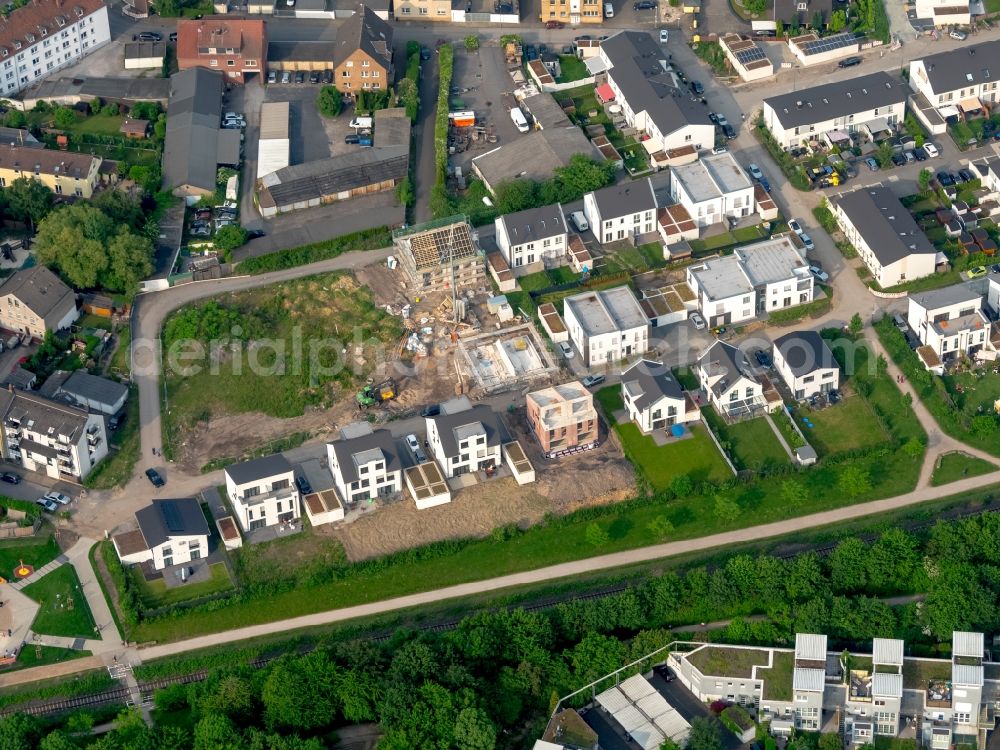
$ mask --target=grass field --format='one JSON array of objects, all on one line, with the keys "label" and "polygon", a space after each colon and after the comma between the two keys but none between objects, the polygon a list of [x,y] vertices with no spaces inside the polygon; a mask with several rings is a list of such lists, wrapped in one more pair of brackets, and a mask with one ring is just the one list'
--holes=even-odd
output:
[{"label": "grass field", "polygon": [[687,474],[696,484],[707,481],[720,482],[729,479],[732,475],[702,424],[688,425],[692,437],[674,441],[662,446],[656,445],[652,438],[642,434],[633,423],[615,425],[615,429],[622,442],[625,454],[656,491],[666,489],[676,477]]},{"label": "grass field", "polygon": [[561,73],[557,81],[561,83],[570,82],[589,77],[590,74],[586,67],[585,63],[574,55],[561,55],[559,58]]},{"label": "grass field", "polygon": [[100,489],[109,489],[125,485],[131,479],[134,467],[139,458],[140,444],[138,390],[136,385],[132,385],[125,409],[125,418],[114,433],[110,433],[112,450],[108,455],[84,480],[84,484],[87,488]]},{"label": "grass field", "polygon": [[63,564],[40,579],[22,589],[22,593],[38,602],[40,607],[32,626],[32,631],[45,635],[92,638],[95,634],[95,623],[83,594],[77,574],[71,565]]},{"label": "grass field", "polygon": [[85,650],[76,650],[45,646],[36,646],[29,643],[24,646],[18,655],[16,663],[18,668],[27,668],[59,663],[89,656],[92,652]]},{"label": "grass field", "polygon": [[939,486],[970,477],[977,476],[999,470],[999,467],[981,459],[959,452],[944,454],[934,470],[931,479],[931,486]]},{"label": "grass field", "polygon": [[143,606],[147,608],[157,608],[229,590],[234,586],[224,562],[217,562],[210,565],[211,575],[210,580],[196,583],[190,583],[168,588],[162,579],[151,581],[144,580],[140,567],[134,566],[128,570],[141,593]]},{"label": "grass field", "polygon": [[[187,428],[218,415],[258,411],[284,418],[302,415],[306,407],[324,407],[349,396],[367,374],[373,361],[393,353],[403,331],[399,321],[374,304],[370,293],[347,274],[332,273],[312,276],[245,292],[232,293],[179,310],[168,319],[164,327],[167,403],[165,429],[170,449],[183,442]],[[200,345],[200,352],[188,357],[183,352],[196,351]],[[219,355],[210,358],[213,348]],[[172,356],[177,366],[170,366]]]},{"label": "grass field", "polygon": [[722,444],[729,444],[733,460],[738,469],[759,471],[771,465],[787,463],[789,458],[767,421],[762,417],[728,425],[724,421],[712,407],[705,407],[702,412]]},{"label": "grass field", "polygon": [[772,667],[767,669],[758,669],[756,674],[764,680],[764,699],[787,701],[792,700],[792,682],[794,667],[794,653],[774,651],[772,657]]},{"label": "grass field", "polygon": [[[883,442],[887,436],[867,405],[860,396],[851,396],[837,404],[821,410],[816,410],[798,406],[792,407],[792,413],[807,440],[816,450],[820,457],[840,452],[869,447]],[[807,426],[805,419],[813,424],[812,429]]]},{"label": "grass field", "polygon": [[14,568],[19,565],[21,561],[37,569],[54,559],[60,552],[56,539],[49,533],[40,538],[14,539],[0,541],[0,576],[7,578],[12,578]]}]

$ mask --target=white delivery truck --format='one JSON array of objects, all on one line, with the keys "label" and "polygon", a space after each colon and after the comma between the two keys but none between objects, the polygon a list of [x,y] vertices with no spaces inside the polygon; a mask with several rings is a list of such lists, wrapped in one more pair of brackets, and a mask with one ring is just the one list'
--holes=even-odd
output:
[{"label": "white delivery truck", "polygon": [[513,122],[519,131],[526,134],[529,130],[528,122],[519,107],[515,107],[510,110],[510,115]]}]

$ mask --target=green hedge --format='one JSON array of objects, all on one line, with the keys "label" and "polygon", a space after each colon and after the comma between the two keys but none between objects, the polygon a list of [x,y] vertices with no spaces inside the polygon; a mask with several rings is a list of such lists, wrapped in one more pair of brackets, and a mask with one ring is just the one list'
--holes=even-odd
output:
[{"label": "green hedge", "polygon": [[826,287],[827,296],[808,303],[789,308],[773,311],[768,314],[768,322],[775,325],[786,325],[797,322],[808,316],[814,318],[819,317],[829,311],[832,304],[832,287]]},{"label": "green hedge", "polygon": [[249,258],[239,263],[237,269],[240,273],[254,275],[291,268],[333,258],[345,252],[370,250],[386,247],[392,244],[391,231],[386,227],[379,227],[341,236],[331,240],[283,250],[262,256]]},{"label": "green hedge", "polygon": [[449,125],[450,88],[453,75],[454,57],[453,47],[449,44],[444,44],[438,50],[439,74],[439,86],[437,108],[435,118],[435,149],[436,181],[438,185],[445,186],[447,172],[448,150],[447,140]]}]

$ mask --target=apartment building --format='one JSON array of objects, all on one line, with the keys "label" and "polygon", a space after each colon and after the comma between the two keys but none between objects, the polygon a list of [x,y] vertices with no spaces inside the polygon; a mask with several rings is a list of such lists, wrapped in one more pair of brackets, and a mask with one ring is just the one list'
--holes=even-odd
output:
[{"label": "apartment building", "polygon": [[875,638],[870,661],[850,656],[840,658],[840,667],[846,683],[844,708],[844,739],[853,746],[874,744],[876,735],[894,737],[899,734],[903,692],[904,641],[897,639]]},{"label": "apartment building", "polygon": [[700,420],[700,412],[690,397],[686,394],[668,366],[644,358],[622,373],[621,388],[623,403],[631,421],[645,434],[674,425]]},{"label": "apartment building", "polygon": [[773,362],[776,369],[796,400],[803,400],[818,394],[824,394],[839,388],[840,369],[831,349],[817,331],[806,330],[788,333],[776,339],[773,344]]},{"label": "apartment building", "polygon": [[720,154],[707,156],[689,164],[670,167],[670,196],[683,206],[699,227],[705,227],[731,219],[740,219],[755,212],[754,186],[746,172],[729,151]]},{"label": "apartment building", "polygon": [[649,321],[629,287],[624,286],[605,290],[578,294],[564,299],[564,318],[571,340],[583,356],[586,366],[617,362],[632,356],[644,354],[648,347]]},{"label": "apartment building", "polygon": [[935,272],[937,251],[917,225],[913,218],[888,186],[872,186],[837,195],[830,199],[830,207],[847,240],[852,244],[878,284],[884,289],[930,275]]},{"label": "apartment building", "polygon": [[923,346],[918,349],[918,354],[928,369],[936,370],[942,365],[964,356],[974,358],[981,349],[991,349],[990,336],[991,322],[984,309],[986,283],[975,282],[958,284],[940,289],[909,295],[907,321]]},{"label": "apartment building", "polygon": [[157,571],[208,557],[210,531],[204,514],[198,501],[194,498],[175,499],[154,499],[151,504],[134,513],[138,529],[114,535],[112,541],[121,562],[126,565],[147,563]]},{"label": "apartment building", "polygon": [[364,4],[359,4],[355,12],[338,30],[334,56],[334,83],[339,91],[353,95],[356,91],[387,89],[394,83],[393,51],[393,34],[392,27]]},{"label": "apartment building", "polygon": [[716,341],[698,358],[696,368],[701,387],[707,394],[709,402],[721,415],[735,417],[755,413],[768,408],[768,403],[764,396],[763,384],[753,372],[743,353],[737,348],[723,341]]},{"label": "apartment building", "polygon": [[566,24],[575,25],[598,25],[603,23],[604,17],[603,9],[605,4],[598,0],[541,0],[541,6],[539,18],[543,24],[549,21],[559,21]]},{"label": "apartment building", "polygon": [[402,492],[402,463],[391,433],[384,429],[373,430],[368,422],[359,422],[347,425],[341,429],[339,439],[327,444],[327,460],[337,489],[344,502],[351,504],[396,494]]},{"label": "apartment building", "polygon": [[657,203],[655,193],[650,178],[634,182],[627,182],[610,186],[585,194],[584,199],[584,212],[592,232],[599,242],[603,244],[619,241],[633,241],[642,236],[656,231],[656,219]]},{"label": "apartment building", "polygon": [[985,645],[983,633],[955,631],[953,635],[951,663],[937,661],[930,663],[924,673],[929,676],[924,685],[921,724],[924,746],[933,750],[946,750],[957,745],[980,746],[980,732],[994,728],[993,701],[984,695],[984,666]]},{"label": "apartment building", "polygon": [[281,453],[227,466],[225,470],[227,496],[232,504],[235,516],[244,532],[248,532],[267,527],[291,523],[301,517],[301,498],[296,486],[293,467]]},{"label": "apartment building", "polygon": [[976,114],[985,107],[990,107],[998,101],[998,82],[1000,78],[996,69],[996,62],[1000,57],[1000,39],[985,42],[962,45],[952,50],[913,60],[909,64],[909,86],[916,92],[923,95],[942,117],[957,115],[961,113]]},{"label": "apartment building", "polygon": [[9,12],[0,25],[0,82],[2,95],[10,96],[27,88],[35,82],[73,64],[111,41],[108,8],[101,0],[77,0],[70,5],[62,0],[34,0]]},{"label": "apartment building", "polygon": [[528,209],[515,213],[501,215],[495,219],[495,240],[500,251],[515,275],[534,272],[549,266],[562,265],[565,261],[568,245],[568,230],[561,204],[556,204]]},{"label": "apartment building", "polygon": [[177,60],[179,71],[197,67],[221,71],[229,82],[244,83],[248,75],[259,74],[267,70],[267,49],[266,28],[264,20],[236,19],[217,16],[212,16],[198,20],[178,20],[177,25]]},{"label": "apartment building", "polygon": [[394,16],[397,21],[404,20],[432,20],[440,22],[452,22],[452,0],[399,0],[394,3]]},{"label": "apartment building", "polygon": [[497,468],[501,463],[501,447],[506,433],[497,416],[487,404],[472,404],[468,398],[463,396],[441,403],[439,415],[426,418],[426,431],[430,451],[441,467],[445,478],[449,478],[472,472]]},{"label": "apartment building", "polygon": [[11,186],[16,179],[23,178],[32,179],[43,184],[57,195],[91,198],[100,184],[100,169],[104,159],[93,155],[25,146],[9,145],[0,149],[0,188]]},{"label": "apartment building", "polygon": [[24,334],[33,338],[42,339],[48,331],[58,331],[68,328],[79,316],[75,293],[45,266],[34,266],[27,269],[17,271],[0,284],[0,328]]},{"label": "apartment building", "polygon": [[526,414],[527,420],[544,454],[551,457],[596,447],[599,439],[597,414],[591,392],[578,381],[572,381],[526,394]]},{"label": "apartment building", "polygon": [[20,465],[26,470],[42,473],[50,478],[81,482],[108,453],[108,445],[104,416],[98,413],[89,413],[85,410],[26,391],[10,389],[0,392],[0,448],[4,459]]},{"label": "apartment building", "polygon": [[883,71],[859,77],[847,78],[763,99],[763,118],[765,124],[779,145],[786,150],[820,139],[824,134],[839,131],[846,133],[860,132],[870,135],[894,128],[903,121],[908,91],[903,82]]}]

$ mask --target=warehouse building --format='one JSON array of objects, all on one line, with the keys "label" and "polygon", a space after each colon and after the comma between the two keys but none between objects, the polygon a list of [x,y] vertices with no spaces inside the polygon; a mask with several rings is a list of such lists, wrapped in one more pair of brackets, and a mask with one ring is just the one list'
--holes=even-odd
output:
[{"label": "warehouse building", "polygon": [[290,161],[289,120],[290,106],[288,101],[283,102],[266,102],[261,105],[260,126],[257,169],[257,179],[288,166]]}]

